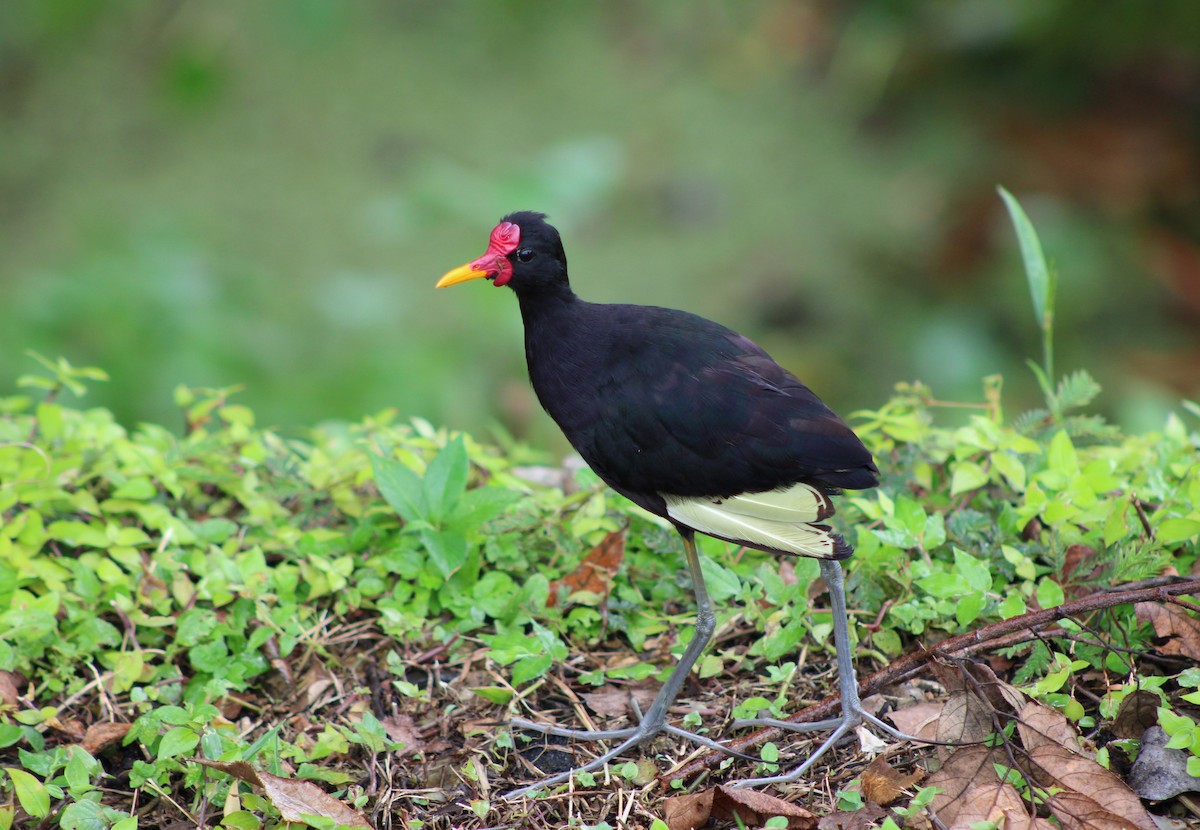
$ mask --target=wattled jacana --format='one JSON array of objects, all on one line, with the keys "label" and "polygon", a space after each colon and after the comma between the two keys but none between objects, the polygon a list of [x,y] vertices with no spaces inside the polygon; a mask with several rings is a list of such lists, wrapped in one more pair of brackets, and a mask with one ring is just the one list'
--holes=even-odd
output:
[{"label": "wattled jacana", "polygon": [[670,521],[681,535],[698,607],[695,635],[637,727],[607,731],[568,730],[514,719],[516,727],[585,740],[620,739],[618,746],[581,768],[550,777],[510,796],[567,780],[574,772],[592,770],[664,731],[728,752],[718,743],[666,724],[666,713],[714,631],[715,617],[705,587],[694,540],[696,532],[765,551],[818,558],[831,599],[843,716],[834,720],[800,726],[769,721],[738,722],[742,725],[770,723],[796,729],[833,729],[833,733],[804,763],[786,775],[740,782],[747,785],[796,780],[830,747],[866,719],[896,737],[907,737],[862,710],[852,663],[840,560],[852,555],[852,548],[822,522],[835,513],[830,497],[844,490],[875,487],[878,470],[863,442],[815,394],[750,340],[716,323],[683,311],[627,304],[595,304],[578,299],[569,285],[565,253],[558,233],[539,212],[513,212],[493,229],[485,255],[442,276],[438,288],[483,277],[515,291],[523,318],[528,372],[539,401],[601,480],[639,506]]}]

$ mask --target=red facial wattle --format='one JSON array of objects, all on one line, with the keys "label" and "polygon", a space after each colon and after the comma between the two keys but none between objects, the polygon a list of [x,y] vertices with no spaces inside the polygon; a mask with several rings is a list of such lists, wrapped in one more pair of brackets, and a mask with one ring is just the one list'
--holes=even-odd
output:
[{"label": "red facial wattle", "polygon": [[452,270],[446,274],[437,282],[436,287],[441,288],[476,279],[485,278],[492,279],[495,286],[503,286],[511,280],[513,273],[512,264],[508,257],[520,244],[521,228],[512,222],[502,222],[492,230],[488,247],[484,255],[469,263]]},{"label": "red facial wattle", "polygon": [[512,278],[512,265],[507,256],[519,246],[521,228],[514,223],[502,222],[493,229],[490,236],[488,248],[484,255],[470,263],[469,268],[474,271],[484,271],[492,279],[495,286],[504,286]]}]

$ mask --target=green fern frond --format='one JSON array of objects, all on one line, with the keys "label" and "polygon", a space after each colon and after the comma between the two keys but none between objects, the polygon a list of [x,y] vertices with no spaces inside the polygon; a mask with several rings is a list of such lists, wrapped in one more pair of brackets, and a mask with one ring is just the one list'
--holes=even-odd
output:
[{"label": "green fern frond", "polygon": [[1101,390],[1100,385],[1084,370],[1079,370],[1063,377],[1054,393],[1054,407],[1060,415],[1068,410],[1081,408],[1086,406],[1092,402]]},{"label": "green fern frond", "polygon": [[1037,408],[1027,411],[1016,417],[1013,422],[1013,428],[1021,435],[1030,436],[1043,431],[1052,424],[1050,412],[1043,408]]},{"label": "green fern frond", "polygon": [[1119,437],[1119,428],[1109,423],[1101,416],[1097,415],[1077,416],[1068,416],[1063,420],[1061,426],[1077,445],[1085,443],[1101,443],[1113,440]]}]

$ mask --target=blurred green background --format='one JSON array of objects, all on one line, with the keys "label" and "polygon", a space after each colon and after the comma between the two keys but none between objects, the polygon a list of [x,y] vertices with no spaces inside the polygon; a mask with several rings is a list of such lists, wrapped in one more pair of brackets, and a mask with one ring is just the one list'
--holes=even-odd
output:
[{"label": "blurred green background", "polygon": [[587,299],[673,305],[713,317],[752,336],[842,412],[882,403],[897,380],[924,379],[943,398],[978,399],[981,375],[1003,372],[1010,410],[1037,403],[1036,387],[1023,361],[1040,350],[1012,233],[994,187],[1003,183],[1024,202],[1060,275],[1057,367],[1089,369],[1106,388],[1100,406],[1132,429],[1157,424],[1163,410],[1200,393],[1200,2],[968,0],[953,2],[738,1],[455,2],[8,0],[0,5],[0,389],[34,366],[25,349],[107,369],[113,378],[90,397],[127,421],[179,422],[170,397],[174,385],[246,386],[239,400],[284,428],[394,408],[463,429],[496,425],[546,446],[557,440],[525,382],[519,318],[512,296],[482,283],[436,292],[432,284],[446,270],[482,254],[491,226],[511,209],[543,209],[564,233],[575,289]]}]

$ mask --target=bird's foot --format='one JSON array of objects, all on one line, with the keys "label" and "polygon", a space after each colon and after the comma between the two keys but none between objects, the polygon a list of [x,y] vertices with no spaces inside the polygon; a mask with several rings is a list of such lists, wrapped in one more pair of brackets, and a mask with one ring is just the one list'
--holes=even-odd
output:
[{"label": "bird's foot", "polygon": [[640,720],[638,726],[612,730],[578,730],[548,725],[517,718],[510,720],[510,726],[515,730],[526,730],[554,736],[586,741],[619,741],[618,745],[584,765],[548,777],[535,783],[504,794],[505,799],[519,798],[538,790],[558,785],[568,780],[577,773],[586,773],[599,769],[612,760],[663,733],[670,734],[708,748],[750,761],[759,759],[731,749],[705,736],[670,725],[661,717],[642,716],[634,702],[635,711]]},{"label": "bird's foot", "polygon": [[733,728],[757,727],[773,727],[794,732],[833,731],[806,760],[785,774],[735,781],[730,785],[740,787],[753,787],[776,783],[789,783],[800,779],[820,758],[861,725],[867,724],[900,741],[924,741],[919,738],[904,733],[865,710],[855,694],[851,701],[843,707],[843,713],[841,717],[821,721],[798,723],[768,718],[738,720],[733,723]]}]

